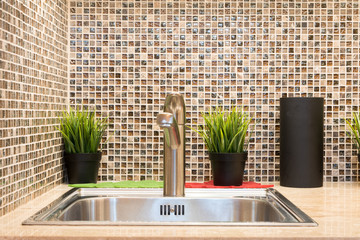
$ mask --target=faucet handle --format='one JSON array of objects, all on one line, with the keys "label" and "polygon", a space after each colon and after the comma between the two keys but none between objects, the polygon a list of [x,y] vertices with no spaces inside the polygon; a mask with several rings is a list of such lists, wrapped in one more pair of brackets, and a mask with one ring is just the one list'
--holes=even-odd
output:
[{"label": "faucet handle", "polygon": [[172,113],[174,116],[174,117],[179,125],[184,125],[186,120],[185,119],[185,109],[186,111],[184,99],[182,95],[178,93],[173,93],[166,96],[164,107],[164,112]]},{"label": "faucet handle", "polygon": [[160,127],[165,128],[165,127],[169,127],[174,123],[174,119],[176,121],[173,114],[171,113],[166,112],[164,113],[159,113],[157,116],[157,123]]},{"label": "faucet handle", "polygon": [[157,116],[157,123],[160,127],[164,129],[164,136],[166,144],[173,149],[177,149],[180,146],[181,142],[179,130],[177,122],[173,114],[165,112],[166,113],[159,113]]}]

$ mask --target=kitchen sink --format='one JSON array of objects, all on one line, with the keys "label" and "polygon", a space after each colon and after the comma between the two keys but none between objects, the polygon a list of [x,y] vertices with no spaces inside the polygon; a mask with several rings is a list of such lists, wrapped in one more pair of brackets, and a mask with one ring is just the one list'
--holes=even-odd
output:
[{"label": "kitchen sink", "polygon": [[243,225],[250,226],[317,226],[317,223],[274,189],[186,189],[186,197],[162,197],[162,189],[97,189],[84,188],[80,189],[72,189],[33,216],[22,223],[26,225],[123,225],[216,225],[239,226]]}]

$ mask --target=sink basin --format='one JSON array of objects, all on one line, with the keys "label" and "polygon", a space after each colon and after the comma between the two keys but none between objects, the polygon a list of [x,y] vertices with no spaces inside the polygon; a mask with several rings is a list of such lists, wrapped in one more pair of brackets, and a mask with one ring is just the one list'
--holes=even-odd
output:
[{"label": "sink basin", "polygon": [[289,201],[275,189],[187,189],[185,197],[162,197],[162,189],[72,189],[45,208],[26,220],[23,224],[70,225],[225,225],[272,226],[318,226],[313,220]]}]

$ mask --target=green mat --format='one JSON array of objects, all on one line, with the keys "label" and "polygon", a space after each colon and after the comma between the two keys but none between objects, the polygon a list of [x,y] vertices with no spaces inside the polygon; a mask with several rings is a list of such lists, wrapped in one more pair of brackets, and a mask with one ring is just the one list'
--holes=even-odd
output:
[{"label": "green mat", "polygon": [[111,182],[94,183],[74,184],[69,184],[70,187],[79,188],[163,188],[163,182],[161,181],[147,180],[143,181],[131,181]]}]

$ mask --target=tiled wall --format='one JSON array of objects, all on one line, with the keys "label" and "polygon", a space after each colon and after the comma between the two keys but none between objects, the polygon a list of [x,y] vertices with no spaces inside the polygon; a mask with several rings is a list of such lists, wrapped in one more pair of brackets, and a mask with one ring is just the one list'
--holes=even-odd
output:
[{"label": "tiled wall", "polygon": [[55,127],[58,122],[57,117],[59,112],[67,106],[68,84],[67,37],[68,7],[65,0],[52,0],[46,1],[32,0],[28,1],[14,0],[0,0],[0,7],[0,216],[12,210],[18,206],[43,193],[58,184],[62,182],[61,143],[61,137]]},{"label": "tiled wall", "polygon": [[[292,0],[231,0],[227,1],[205,0],[193,0],[183,1],[163,0],[135,1],[124,0],[120,1],[70,1],[70,100],[73,105],[89,105],[97,110],[99,115],[109,115],[112,122],[108,133],[114,136],[104,149],[100,179],[104,181],[162,179],[162,133],[153,121],[162,107],[166,93],[179,92],[184,95],[187,107],[187,124],[193,127],[202,122],[198,114],[216,105],[243,105],[255,119],[254,134],[250,144],[246,178],[259,181],[279,181],[279,98],[289,96],[312,96],[325,98],[325,143],[324,172],[326,181],[357,181],[359,173],[355,150],[346,134],[346,128],[343,118],[350,118],[352,111],[359,111],[359,1],[317,0],[312,1]],[[186,150],[186,173],[188,181],[203,181],[210,179],[210,166],[203,143],[195,134],[188,131]]]},{"label": "tiled wall", "polygon": [[[62,175],[61,154],[61,137],[55,128],[58,114],[66,105],[68,80],[70,84],[69,94],[72,105],[89,106],[96,109],[99,116],[109,116],[112,123],[108,135],[114,135],[103,150],[105,154],[100,171],[100,181],[162,179],[162,133],[153,120],[161,110],[167,93],[179,92],[184,95],[187,107],[187,124],[193,127],[202,122],[199,113],[217,105],[243,105],[254,119],[254,133],[250,145],[246,174],[246,179],[260,181],[276,181],[279,177],[279,98],[289,96],[313,96],[325,98],[325,143],[324,172],[326,181],[357,181],[359,174],[356,152],[347,136],[343,118],[351,118],[351,112],[359,110],[359,26],[359,1],[280,1],[274,0],[190,1],[68,1],[62,0],[40,1],[9,0],[0,2],[0,208],[0,216],[60,183]],[[186,158],[187,181],[205,181],[210,179],[210,166],[203,143],[194,133],[187,131]],[[67,43],[71,50],[67,58]]]}]

